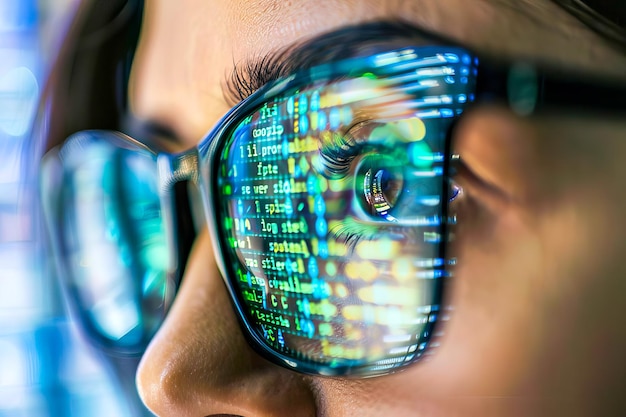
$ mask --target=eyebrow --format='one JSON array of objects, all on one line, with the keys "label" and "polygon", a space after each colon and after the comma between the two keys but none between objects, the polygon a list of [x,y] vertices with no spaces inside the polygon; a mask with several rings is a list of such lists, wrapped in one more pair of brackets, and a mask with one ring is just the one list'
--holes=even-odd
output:
[{"label": "eyebrow", "polygon": [[346,26],[334,31],[328,32],[302,42],[298,42],[276,51],[260,56],[247,59],[235,64],[230,76],[225,80],[223,91],[227,104],[234,105],[247,97],[266,84],[300,70],[304,70],[323,63],[353,57],[364,56],[372,53],[381,47],[396,43],[400,45],[405,45],[410,42],[413,47],[428,43],[430,45],[446,42],[443,38],[427,32],[413,24],[398,20],[381,20],[350,26]]}]

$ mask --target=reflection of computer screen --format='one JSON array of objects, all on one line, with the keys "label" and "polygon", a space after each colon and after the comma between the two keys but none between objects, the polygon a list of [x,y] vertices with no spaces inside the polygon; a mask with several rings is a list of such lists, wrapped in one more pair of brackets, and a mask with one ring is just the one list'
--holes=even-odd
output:
[{"label": "reflection of computer screen", "polygon": [[365,73],[311,84],[307,88],[283,94],[262,107],[236,127],[228,143],[224,146],[218,181],[226,199],[218,204],[227,216],[224,222],[225,246],[235,253],[239,262],[231,267],[249,316],[262,340],[277,351],[300,354],[304,360],[324,361],[324,357],[335,357],[338,365],[357,365],[365,360],[380,359],[380,369],[414,359],[424,349],[439,309],[440,278],[446,274],[441,249],[446,203],[440,196],[449,194],[444,172],[446,138],[432,132],[447,132],[453,116],[460,113],[471,97],[464,93],[471,82],[471,57],[458,54],[427,54],[408,65],[403,59],[415,53],[410,49],[387,55],[379,73]]}]

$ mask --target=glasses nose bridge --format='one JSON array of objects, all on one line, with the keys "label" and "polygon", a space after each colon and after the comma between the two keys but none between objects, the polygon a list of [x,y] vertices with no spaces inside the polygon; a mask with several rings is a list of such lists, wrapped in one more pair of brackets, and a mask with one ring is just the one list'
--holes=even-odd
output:
[{"label": "glasses nose bridge", "polygon": [[195,148],[185,152],[177,154],[159,154],[157,158],[157,162],[159,178],[159,191],[162,196],[172,193],[174,185],[183,181],[188,181],[197,184],[199,176],[199,159],[197,150]]},{"label": "glasses nose bridge", "polygon": [[179,283],[184,273],[184,269],[191,247],[196,235],[196,223],[200,220],[195,218],[190,199],[188,183],[197,186],[199,177],[199,156],[196,148],[177,154],[170,154],[162,153],[157,156],[158,188],[165,228],[171,260],[170,271],[175,272],[175,281]]}]

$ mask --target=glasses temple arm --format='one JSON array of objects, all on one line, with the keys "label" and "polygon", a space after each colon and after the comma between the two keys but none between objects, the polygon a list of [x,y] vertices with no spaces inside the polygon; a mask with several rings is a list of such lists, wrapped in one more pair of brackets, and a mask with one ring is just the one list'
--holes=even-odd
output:
[{"label": "glasses temple arm", "polygon": [[476,90],[478,95],[493,101],[506,101],[511,108],[518,113],[525,116],[547,110],[562,110],[589,113],[597,113],[623,115],[626,111],[626,79],[621,80],[609,77],[603,77],[555,69],[540,70],[529,64],[519,63],[508,66],[481,64],[478,72]]}]

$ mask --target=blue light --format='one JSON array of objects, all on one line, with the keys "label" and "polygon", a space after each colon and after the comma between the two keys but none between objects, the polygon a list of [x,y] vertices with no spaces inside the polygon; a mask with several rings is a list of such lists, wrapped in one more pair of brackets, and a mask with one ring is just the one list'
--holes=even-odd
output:
[{"label": "blue light", "polygon": [[324,199],[321,195],[317,195],[315,199],[315,211],[316,215],[320,217],[324,216],[326,209],[326,207]]},{"label": "blue light", "polygon": [[[302,95],[299,100],[298,105],[298,110],[301,115],[305,114],[307,112],[308,108],[308,100],[306,96],[307,95]],[[304,130],[309,130],[307,129],[301,129]]]},{"label": "blue light", "polygon": [[327,116],[325,112],[323,111],[319,111],[318,116],[318,130],[320,130],[321,131],[326,129],[326,126],[328,122]]},{"label": "blue light", "polygon": [[454,113],[452,109],[441,109],[440,112],[441,117],[447,118],[455,116],[454,115]]},{"label": "blue light", "polygon": [[319,217],[316,221],[316,231],[319,237],[325,237],[328,231],[328,228],[326,220],[322,217]]},{"label": "blue light", "polygon": [[30,29],[36,26],[38,19],[37,0],[21,0],[19,1],[4,1],[0,2],[0,31],[19,30]]},{"label": "blue light", "polygon": [[299,130],[300,134],[304,136],[308,134],[309,126],[309,122],[307,116],[303,114],[303,115],[300,116],[299,121]]},{"label": "blue light", "polygon": [[287,113],[290,115],[292,115],[294,111],[294,101],[293,97],[292,97],[288,99],[287,104]]},{"label": "blue light", "polygon": [[311,111],[317,111],[319,110],[320,102],[320,96],[319,91],[314,91],[311,97],[311,101],[310,105]]},{"label": "blue light", "polygon": [[327,241],[325,240],[320,240],[318,243],[318,252],[319,256],[323,259],[327,259],[329,255],[329,251]]},{"label": "blue light", "polygon": [[332,130],[336,130],[338,128],[341,121],[340,113],[338,108],[336,107],[335,107],[331,109],[329,117],[330,123],[330,127]]},{"label": "blue light", "polygon": [[459,62],[459,58],[457,54],[447,53],[443,55],[444,56],[447,62],[450,63],[457,63]]},{"label": "blue light", "polygon": [[39,86],[34,74],[29,68],[23,67],[18,67],[12,69],[0,78],[0,130],[11,136],[23,136],[28,130],[31,124],[39,92]]},{"label": "blue light", "polygon": [[308,264],[308,272],[312,279],[313,278],[317,278],[319,274],[319,269],[315,257],[311,257]]}]

